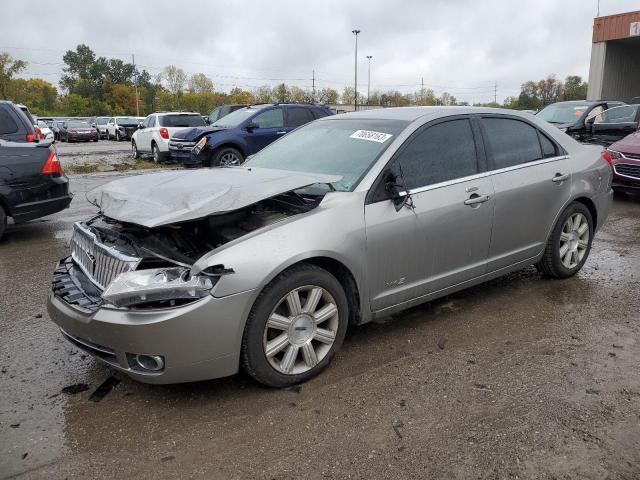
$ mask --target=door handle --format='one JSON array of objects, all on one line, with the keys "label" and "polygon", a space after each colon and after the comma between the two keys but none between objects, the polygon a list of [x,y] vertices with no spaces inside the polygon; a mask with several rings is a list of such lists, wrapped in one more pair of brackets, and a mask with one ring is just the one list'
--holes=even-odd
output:
[{"label": "door handle", "polygon": [[569,178],[569,174],[564,174],[556,173],[556,174],[552,179],[553,182],[556,183],[560,183],[568,179]]},{"label": "door handle", "polygon": [[474,193],[471,197],[464,201],[464,204],[467,205],[471,206],[480,204],[485,202],[489,200],[490,196],[489,195],[485,195],[481,196]]},{"label": "door handle", "polygon": [[276,134],[280,135],[288,133],[287,132],[283,130],[281,131],[277,131]]}]

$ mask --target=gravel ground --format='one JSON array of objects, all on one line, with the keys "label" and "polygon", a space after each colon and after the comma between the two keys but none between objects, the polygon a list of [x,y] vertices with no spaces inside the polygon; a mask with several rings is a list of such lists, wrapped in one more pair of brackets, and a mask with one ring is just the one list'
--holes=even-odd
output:
[{"label": "gravel ground", "polygon": [[[293,390],[263,389],[242,374],[227,379],[172,386],[153,386],[136,383],[96,362],[66,342],[47,317],[45,306],[54,262],[66,254],[71,222],[88,217],[95,209],[84,201],[83,192],[120,175],[112,173],[71,177],[76,197],[68,211],[20,226],[11,226],[0,247],[0,477],[34,478],[114,478],[311,479],[331,478],[518,479],[640,479],[640,200],[617,195],[608,222],[598,234],[586,266],[576,277],[561,281],[546,279],[531,268],[402,313],[385,321],[352,329],[334,362],[321,376]],[[112,389],[97,403],[89,399],[104,381]]]}]

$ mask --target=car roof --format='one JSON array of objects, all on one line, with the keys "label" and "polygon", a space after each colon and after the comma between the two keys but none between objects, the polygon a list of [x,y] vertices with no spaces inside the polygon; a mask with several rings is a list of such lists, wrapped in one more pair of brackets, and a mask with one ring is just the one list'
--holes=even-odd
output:
[{"label": "car roof", "polygon": [[532,114],[515,110],[498,108],[482,107],[460,106],[420,106],[418,107],[399,107],[385,108],[362,110],[355,112],[344,113],[319,119],[318,121],[326,121],[336,119],[340,119],[395,120],[411,122],[424,117],[430,117],[434,118],[454,115],[475,114],[501,114],[519,116],[526,116],[531,119]]},{"label": "car roof", "polygon": [[200,116],[201,114],[197,112],[177,111],[162,111],[158,112],[155,112],[151,114],[160,115],[196,115]]}]

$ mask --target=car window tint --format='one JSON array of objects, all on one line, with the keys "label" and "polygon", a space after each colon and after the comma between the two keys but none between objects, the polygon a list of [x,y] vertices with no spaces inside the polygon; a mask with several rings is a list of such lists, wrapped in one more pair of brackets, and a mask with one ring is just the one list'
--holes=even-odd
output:
[{"label": "car window tint", "polygon": [[312,111],[315,118],[322,118],[328,116],[328,113],[322,109],[318,108],[314,108]]},{"label": "car window tint", "polygon": [[251,121],[257,124],[259,128],[280,128],[284,127],[283,112],[281,108],[275,108],[259,114]]},{"label": "car window tint", "polygon": [[306,108],[298,107],[292,107],[287,109],[287,126],[295,128],[311,121],[315,119],[314,118],[310,110]]},{"label": "car window tint", "polygon": [[8,111],[4,108],[0,108],[0,134],[12,134],[18,132],[18,126],[17,124]]},{"label": "car window tint", "polygon": [[541,148],[537,130],[530,125],[522,121],[512,119],[500,118],[484,118],[482,121],[484,125],[487,140],[493,154],[494,168],[497,169],[518,165],[543,158],[542,157]]},{"label": "car window tint", "polygon": [[555,144],[548,138],[543,133],[539,133],[540,142],[542,147],[543,158],[548,158],[552,157],[557,156],[557,150]]},{"label": "car window tint", "polygon": [[155,116],[151,116],[149,122],[149,127],[155,127],[156,125],[156,116],[154,115]]},{"label": "car window tint", "polygon": [[637,114],[638,105],[627,105],[629,106],[624,106],[612,108],[605,111],[595,119],[594,123],[625,123],[634,122]]},{"label": "car window tint", "polygon": [[427,128],[409,140],[407,146],[401,151],[396,161],[402,168],[402,172],[408,188],[417,188],[471,175],[478,173],[475,144],[471,127],[469,120],[464,119],[443,122]]}]

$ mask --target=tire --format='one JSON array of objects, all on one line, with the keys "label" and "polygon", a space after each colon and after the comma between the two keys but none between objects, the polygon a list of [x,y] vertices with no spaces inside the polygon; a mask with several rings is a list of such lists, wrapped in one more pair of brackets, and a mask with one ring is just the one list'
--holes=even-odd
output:
[{"label": "tire", "polygon": [[3,207],[0,204],[0,240],[1,240],[3,236],[6,229],[7,221],[7,216],[5,211]]},{"label": "tire", "polygon": [[[324,269],[310,264],[301,264],[283,272],[265,287],[256,300],[250,313],[243,333],[241,363],[244,370],[257,381],[269,387],[286,387],[306,381],[319,374],[329,363],[342,344],[346,333],[348,321],[348,302],[343,288],[336,278]],[[317,325],[313,314],[306,314],[309,298],[316,298],[315,307],[308,309],[317,316],[325,316]],[[291,304],[296,305],[297,315],[292,315]],[[289,302],[293,294],[298,301]],[[319,292],[313,296],[311,292]]]},{"label": "tire", "polygon": [[216,150],[211,158],[210,165],[214,167],[221,166],[228,166],[239,165],[244,162],[244,157],[240,151],[234,148],[230,147],[225,147],[218,150]]},{"label": "tire", "polygon": [[115,135],[115,139],[118,143],[119,142],[121,141],[120,135],[118,131],[116,131]]},{"label": "tire", "polygon": [[140,158],[140,156],[135,140],[132,140],[132,156],[135,160],[136,159]]},{"label": "tire", "polygon": [[152,156],[154,163],[158,164],[163,162],[165,158],[165,155],[160,151],[155,142],[154,141],[151,145],[151,150]]},{"label": "tire", "polygon": [[576,274],[582,267],[588,258],[591,248],[594,230],[592,215],[587,207],[583,203],[575,202],[567,207],[559,217],[549,238],[542,259],[536,264],[536,268],[545,275],[555,278],[567,278]]}]

